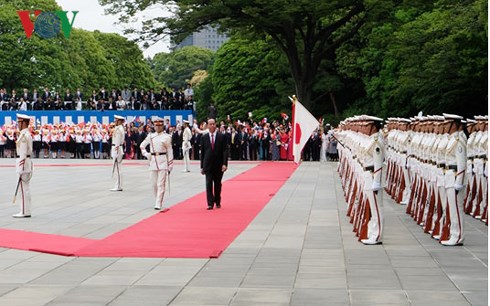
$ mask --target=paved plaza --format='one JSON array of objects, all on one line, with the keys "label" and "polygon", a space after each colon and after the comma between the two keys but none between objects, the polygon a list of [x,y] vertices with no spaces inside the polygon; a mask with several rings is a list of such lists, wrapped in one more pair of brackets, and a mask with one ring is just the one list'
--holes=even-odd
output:
[{"label": "paved plaza", "polygon": [[[299,167],[248,227],[235,240],[218,259],[132,258],[79,258],[0,248],[0,305],[176,305],[230,305],[239,306],[262,305],[431,305],[488,305],[488,227],[469,216],[464,217],[466,233],[465,245],[458,247],[444,247],[431,238],[404,212],[405,208],[384,196],[385,232],[383,245],[367,246],[357,242],[346,214],[346,207],[335,163],[304,162]],[[16,220],[10,216],[19,210],[11,203],[16,184],[14,159],[0,159],[0,228],[5,228],[96,239],[108,236],[156,213],[145,161],[123,161],[123,192],[111,192],[111,160],[34,160],[35,170],[31,181],[33,218]],[[183,173],[183,163],[178,161],[172,173],[170,194],[166,194],[165,206],[169,207],[205,190],[204,178],[199,172],[199,164],[193,161],[190,173]],[[225,180],[255,166],[253,162],[231,162]],[[228,205],[224,197],[223,210]],[[204,204],[197,209],[206,210]]]}]

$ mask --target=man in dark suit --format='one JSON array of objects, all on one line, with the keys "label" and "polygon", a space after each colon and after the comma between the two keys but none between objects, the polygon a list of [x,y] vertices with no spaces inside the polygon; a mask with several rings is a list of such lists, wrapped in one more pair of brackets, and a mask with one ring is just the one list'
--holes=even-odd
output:
[{"label": "man in dark suit", "polygon": [[205,175],[206,179],[206,189],[208,210],[212,210],[215,203],[217,208],[221,208],[221,181],[224,173],[227,169],[228,159],[226,141],[226,136],[218,131],[217,132],[215,119],[209,119],[208,124],[209,134],[204,134],[201,138],[201,157],[200,162],[201,174]]}]

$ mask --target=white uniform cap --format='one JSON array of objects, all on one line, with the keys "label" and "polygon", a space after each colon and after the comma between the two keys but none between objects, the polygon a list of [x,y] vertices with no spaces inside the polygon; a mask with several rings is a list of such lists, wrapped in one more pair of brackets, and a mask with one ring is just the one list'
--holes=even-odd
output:
[{"label": "white uniform cap", "polygon": [[17,114],[17,120],[30,120],[31,118],[30,116],[23,114]]},{"label": "white uniform cap", "polygon": [[117,115],[114,115],[114,118],[117,120],[125,120],[125,117]]},{"label": "white uniform cap", "polygon": [[452,114],[443,113],[443,116],[447,119],[462,120],[463,118],[463,117],[458,115]]},{"label": "white uniform cap", "polygon": [[378,117],[365,115],[364,118],[364,120],[377,121],[383,122],[384,121],[383,119]]},{"label": "white uniform cap", "polygon": [[188,120],[183,120],[184,125],[186,122],[187,124],[190,123]]},{"label": "white uniform cap", "polygon": [[407,123],[411,123],[412,121],[410,119],[404,118],[399,118],[397,119],[401,122]]},{"label": "white uniform cap", "polygon": [[155,117],[153,120],[153,122],[164,122],[164,119],[160,117]]},{"label": "white uniform cap", "polygon": [[477,123],[477,121],[472,119],[469,119],[468,117],[467,122],[468,123]]}]

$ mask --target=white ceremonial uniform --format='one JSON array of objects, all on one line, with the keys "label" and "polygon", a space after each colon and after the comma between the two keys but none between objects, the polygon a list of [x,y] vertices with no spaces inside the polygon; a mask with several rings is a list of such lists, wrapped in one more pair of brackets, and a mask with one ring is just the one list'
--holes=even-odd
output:
[{"label": "white ceremonial uniform", "polygon": [[461,131],[452,133],[449,137],[449,140],[446,151],[446,162],[445,185],[447,200],[447,207],[450,219],[449,232],[449,236],[447,240],[442,240],[446,237],[441,237],[441,244],[446,245],[453,245],[462,244],[464,239],[463,222],[463,210],[464,188],[467,183],[466,171],[467,159],[467,139],[465,134]]},{"label": "white ceremonial uniform", "polygon": [[[158,133],[154,132],[149,134],[140,146],[143,156],[149,159],[150,181],[156,200],[155,205],[155,209],[162,210],[165,190],[165,186],[167,175],[173,170],[173,153],[171,140],[171,136],[164,132]],[[145,149],[150,144],[150,153]]]},{"label": "white ceremonial uniform", "polygon": [[19,183],[18,196],[20,196],[20,212],[13,217],[30,217],[31,213],[31,205],[30,182],[33,171],[32,157],[33,151],[33,142],[32,137],[28,128],[26,128],[21,131],[16,144],[17,155],[16,164],[16,172],[19,178]]},{"label": "white ceremonial uniform", "polygon": [[360,241],[365,244],[376,244],[382,242],[383,226],[383,193],[379,191],[383,189],[382,173],[384,157],[384,147],[382,135],[379,132],[370,136],[365,143],[366,149],[364,153],[364,166],[368,168],[372,165],[373,166],[372,170],[364,170],[364,191],[369,203],[371,213],[371,217],[368,223],[367,238]]},{"label": "white ceremonial uniform", "polygon": [[192,133],[189,127],[186,127],[183,132],[183,138],[182,149],[184,157],[184,164],[185,168],[184,171],[186,172],[190,172],[190,159],[189,155],[191,147],[191,143]]},{"label": "white ceremonial uniform", "polygon": [[111,191],[122,191],[122,161],[124,153],[123,146],[125,135],[124,129],[123,125],[119,125],[114,128],[112,139],[111,156],[114,161],[112,174],[115,175],[115,187]]}]

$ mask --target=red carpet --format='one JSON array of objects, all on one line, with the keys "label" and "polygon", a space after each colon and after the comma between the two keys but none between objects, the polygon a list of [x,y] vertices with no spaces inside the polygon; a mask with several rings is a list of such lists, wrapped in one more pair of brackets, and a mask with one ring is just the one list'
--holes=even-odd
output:
[{"label": "red carpet", "polygon": [[[92,240],[39,234],[38,241],[34,248],[18,247],[27,244],[15,243],[8,245],[4,243],[3,234],[0,238],[0,246],[33,250],[63,255],[70,255],[88,257],[147,257],[170,258],[210,258],[218,257],[229,245],[248,225],[282,186],[297,167],[294,163],[279,163],[267,162],[259,165],[223,183],[222,198],[222,209],[206,210],[206,192],[197,195],[174,206],[169,210],[163,213],[159,213],[134,225],[101,240]],[[51,242],[44,245],[43,240]],[[24,240],[32,240],[27,236]],[[27,235],[32,233],[22,232]]]},{"label": "red carpet", "polygon": [[4,229],[0,229],[0,247],[17,249],[42,252],[67,256],[72,256],[75,251],[97,241],[91,239],[71,237],[58,235],[46,234],[25,231]]}]

